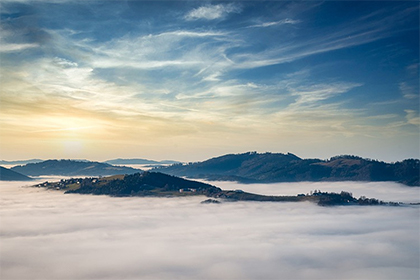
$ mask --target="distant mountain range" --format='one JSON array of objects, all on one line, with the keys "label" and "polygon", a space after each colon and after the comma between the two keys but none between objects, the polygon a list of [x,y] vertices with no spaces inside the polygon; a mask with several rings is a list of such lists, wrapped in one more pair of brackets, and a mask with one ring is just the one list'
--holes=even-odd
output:
[{"label": "distant mountain range", "polygon": [[[419,178],[420,168],[420,159],[409,159],[394,163],[388,163],[347,155],[334,157],[328,160],[314,159],[303,159],[292,154],[247,152],[240,154],[230,154],[217,157],[201,162],[184,164],[176,163],[165,167],[161,166],[153,169],[155,171],[177,176],[183,176],[191,178],[200,178],[210,180],[219,180],[236,181],[244,183],[263,183],[286,182],[313,181],[395,181],[411,186],[420,186]],[[123,166],[114,166],[108,163],[121,164],[167,164],[174,161],[156,161],[141,159],[113,159],[106,163],[86,161],[66,160],[50,160],[12,167],[9,171],[14,171],[27,176],[57,175],[66,176],[107,176],[121,174],[133,174],[142,170]],[[2,175],[0,179],[3,180],[6,175]],[[11,172],[3,170],[3,174]]]},{"label": "distant mountain range", "polygon": [[29,177],[4,167],[0,166],[0,180],[3,181],[29,181],[33,179]]},{"label": "distant mountain range", "polygon": [[22,165],[30,163],[35,163],[44,161],[41,159],[30,159],[28,160],[18,160],[12,161],[0,160],[0,165]]},{"label": "distant mountain range", "polygon": [[210,180],[225,180],[238,181],[244,183],[262,183],[285,182],[314,181],[344,181],[348,180],[357,181],[393,181],[402,183],[411,186],[419,186],[420,161],[417,159],[408,159],[400,162],[392,163],[388,163],[347,155],[334,157],[328,160],[314,159],[303,159],[292,154],[247,152],[240,154],[230,154],[214,158],[201,162],[185,164],[177,164],[166,167],[160,167],[152,170],[164,173],[179,176],[186,176],[190,178],[200,178]]},{"label": "distant mountain range", "polygon": [[58,175],[65,176],[106,176],[120,174],[131,174],[142,171],[142,170],[129,167],[115,166],[105,163],[86,161],[64,160],[49,160],[41,162],[35,163],[31,163],[21,166],[16,166],[10,169],[12,170],[28,176]]},{"label": "distant mountain range", "polygon": [[117,158],[119,159],[114,159],[105,161],[105,163],[116,165],[126,165],[131,164],[129,165],[135,164],[144,165],[148,164],[149,165],[158,165],[175,164],[180,163],[179,161],[169,160],[158,161],[145,159],[136,159],[138,158],[131,159],[127,159]]},{"label": "distant mountain range", "polygon": [[[141,165],[162,165],[175,164],[180,163],[179,161],[171,160],[166,160],[158,161],[146,159],[136,158],[127,159],[121,158],[116,158],[118,159],[113,159],[105,161],[102,163],[107,163],[113,165],[132,165],[136,164]],[[15,161],[0,160],[0,165],[23,165],[31,163],[37,163],[45,161],[46,160],[38,159],[29,159],[27,160],[13,160]],[[73,159],[73,161],[80,161],[89,162],[89,160],[81,159]]]}]

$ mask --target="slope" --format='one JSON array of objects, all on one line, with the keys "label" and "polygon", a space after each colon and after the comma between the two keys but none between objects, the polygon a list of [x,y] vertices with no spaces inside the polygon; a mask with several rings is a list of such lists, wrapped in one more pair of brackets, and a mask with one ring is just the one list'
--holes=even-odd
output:
[{"label": "slope", "polygon": [[0,180],[3,181],[28,181],[33,179],[22,174],[6,168],[0,166]]}]

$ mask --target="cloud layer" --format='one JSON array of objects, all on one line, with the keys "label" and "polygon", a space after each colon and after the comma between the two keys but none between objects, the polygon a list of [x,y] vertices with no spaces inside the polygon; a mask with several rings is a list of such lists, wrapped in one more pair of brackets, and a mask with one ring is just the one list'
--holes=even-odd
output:
[{"label": "cloud layer", "polygon": [[[419,230],[418,207],[321,207],[308,203],[262,203],[244,202],[203,205],[198,203],[205,198],[114,198],[102,196],[65,195],[59,192],[21,187],[19,183],[2,183],[0,191],[1,214],[1,279],[223,279],[419,279]],[[353,183],[358,189],[367,191],[373,186]],[[296,188],[310,187],[301,182]],[[235,188],[246,188],[239,185],[231,185]],[[387,191],[392,191],[395,186],[390,186]]]}]

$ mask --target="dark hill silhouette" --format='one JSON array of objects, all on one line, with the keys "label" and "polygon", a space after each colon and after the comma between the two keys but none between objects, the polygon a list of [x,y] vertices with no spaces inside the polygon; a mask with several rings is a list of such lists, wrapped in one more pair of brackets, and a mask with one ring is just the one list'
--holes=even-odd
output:
[{"label": "dark hill silhouette", "polygon": [[[221,189],[208,184],[185,179],[161,173],[151,172],[144,172],[121,176],[114,176],[110,178],[102,178],[98,180],[94,178],[76,179],[79,185],[73,189],[67,190],[68,193],[93,194],[99,195],[122,196],[165,196],[198,194],[203,195],[209,195],[220,192]],[[60,182],[65,186],[69,180]]]},{"label": "dark hill silhouette", "polygon": [[28,181],[33,179],[24,175],[9,169],[0,166],[0,180],[3,181]]},{"label": "dark hill silhouette", "polygon": [[394,181],[413,186],[419,186],[420,161],[417,159],[410,159],[394,163],[388,163],[347,155],[334,157],[328,160],[314,159],[302,159],[292,154],[270,153],[262,153],[249,152],[241,154],[230,154],[214,158],[201,162],[185,164],[177,164],[166,167],[161,167],[153,170],[178,176],[185,176],[193,178],[201,178],[211,180],[232,180],[246,183],[259,182],[263,183],[284,182],[315,181],[344,181],[348,180],[361,181]]},{"label": "dark hill silhouette", "polygon": [[36,163],[32,163],[21,166],[16,166],[10,169],[12,170],[29,176],[56,175],[69,176],[106,176],[120,174],[132,174],[141,171],[140,169],[136,169],[128,167],[116,166],[104,163],[96,162],[85,161],[65,160],[48,160],[42,162]]}]

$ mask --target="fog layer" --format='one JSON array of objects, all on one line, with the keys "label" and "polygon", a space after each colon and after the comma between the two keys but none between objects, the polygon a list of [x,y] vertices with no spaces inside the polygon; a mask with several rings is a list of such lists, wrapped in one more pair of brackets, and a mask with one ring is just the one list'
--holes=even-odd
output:
[{"label": "fog layer", "polygon": [[306,194],[312,192],[310,191],[319,190],[329,192],[336,192],[347,191],[352,193],[354,197],[358,198],[361,196],[365,196],[370,198],[374,198],[385,201],[389,201],[409,203],[420,203],[420,188],[416,187],[409,187],[400,183],[390,182],[361,182],[353,181],[331,182],[301,182],[283,183],[261,184],[242,184],[233,182],[220,181],[216,182],[201,181],[211,184],[215,184],[223,189],[241,189],[245,191],[255,193],[267,195],[296,195],[300,193]]},{"label": "fog layer", "polygon": [[[320,207],[310,203],[242,202],[215,204],[199,204],[205,197],[171,198],[115,198],[104,196],[78,195],[35,188],[21,187],[22,183],[8,183],[0,184],[0,223],[1,227],[0,266],[0,279],[205,279],[419,279],[419,208],[415,206],[397,207],[375,206]],[[381,186],[359,183],[351,183],[361,190]],[[252,185],[231,184],[231,189],[246,189]],[[313,189],[313,185],[299,183],[293,187]],[[393,190],[398,193],[399,186],[388,186],[387,193]]]}]

